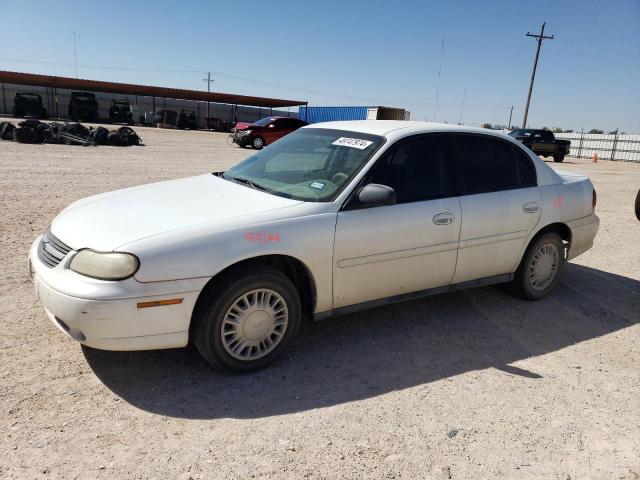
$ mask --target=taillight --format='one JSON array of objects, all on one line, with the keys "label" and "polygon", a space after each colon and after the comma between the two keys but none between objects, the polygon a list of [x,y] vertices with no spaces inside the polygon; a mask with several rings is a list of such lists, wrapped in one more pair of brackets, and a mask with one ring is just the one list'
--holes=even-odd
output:
[{"label": "taillight", "polygon": [[594,187],[592,197],[592,206],[594,211],[597,203],[597,194]]}]

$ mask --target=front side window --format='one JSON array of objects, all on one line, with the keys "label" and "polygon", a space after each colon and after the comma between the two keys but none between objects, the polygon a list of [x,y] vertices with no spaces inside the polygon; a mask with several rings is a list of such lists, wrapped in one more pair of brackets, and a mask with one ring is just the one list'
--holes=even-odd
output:
[{"label": "front side window", "polygon": [[368,175],[364,183],[375,183],[392,187],[396,192],[397,203],[407,203],[451,196],[456,194],[456,184],[451,162],[447,161],[446,150],[443,135],[429,134],[402,140],[396,145],[391,147],[376,163]]},{"label": "front side window", "polygon": [[277,195],[307,201],[332,201],[384,142],[384,137],[349,131],[311,128],[303,128],[295,131],[253,155],[224,173],[223,178],[233,181]]},{"label": "front side window", "polygon": [[518,171],[510,144],[505,141],[480,135],[464,134],[466,135],[453,135],[452,139],[453,147],[459,166],[464,194],[475,194],[519,188]]}]

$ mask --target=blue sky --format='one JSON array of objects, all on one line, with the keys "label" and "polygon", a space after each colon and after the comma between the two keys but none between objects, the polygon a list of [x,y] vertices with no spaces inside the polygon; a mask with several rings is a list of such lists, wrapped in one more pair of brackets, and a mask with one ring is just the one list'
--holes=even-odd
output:
[{"label": "blue sky", "polygon": [[[640,131],[640,1],[488,1],[471,2],[295,1],[266,0],[170,2],[159,1],[59,2],[0,0],[0,69],[70,76],[74,75],[73,31],[77,31],[78,77],[206,90],[202,72],[213,71],[215,91],[307,100],[313,105],[382,105],[404,107],[412,112],[412,119],[459,122],[463,92],[467,89],[462,121],[468,124],[507,124],[510,105],[514,105],[514,123],[521,123],[536,42],[524,34],[537,31],[544,20],[549,34],[555,34],[556,39],[544,42],[528,120],[532,126]],[[445,39],[439,87],[439,109],[435,108],[442,35]]]}]

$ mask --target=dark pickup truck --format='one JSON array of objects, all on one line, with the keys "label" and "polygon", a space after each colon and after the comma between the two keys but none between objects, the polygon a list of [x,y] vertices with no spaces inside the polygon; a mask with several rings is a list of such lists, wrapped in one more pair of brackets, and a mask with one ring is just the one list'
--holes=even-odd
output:
[{"label": "dark pickup truck", "polygon": [[565,155],[569,155],[570,149],[570,141],[566,140],[557,140],[551,131],[547,130],[525,129],[511,131],[509,134],[529,148],[538,155],[545,157],[552,156],[555,162],[563,162]]}]

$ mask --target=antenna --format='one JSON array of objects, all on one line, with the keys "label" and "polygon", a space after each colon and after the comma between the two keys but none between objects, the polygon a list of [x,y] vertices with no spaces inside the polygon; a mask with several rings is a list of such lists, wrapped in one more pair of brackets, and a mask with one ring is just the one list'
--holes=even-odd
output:
[{"label": "antenna", "polygon": [[75,75],[76,80],[78,77],[77,58],[76,36],[76,32],[74,30],[73,35],[74,57]]},{"label": "antenna", "polygon": [[459,125],[463,124],[462,123],[462,118],[466,94],[467,89],[465,87],[462,100],[460,113],[459,120]]},{"label": "antenna", "polygon": [[437,115],[439,99],[439,91],[441,74],[442,66],[442,60],[444,45],[444,34],[442,37],[440,57],[439,68],[437,78],[436,98],[435,101],[434,122],[437,121]]}]

